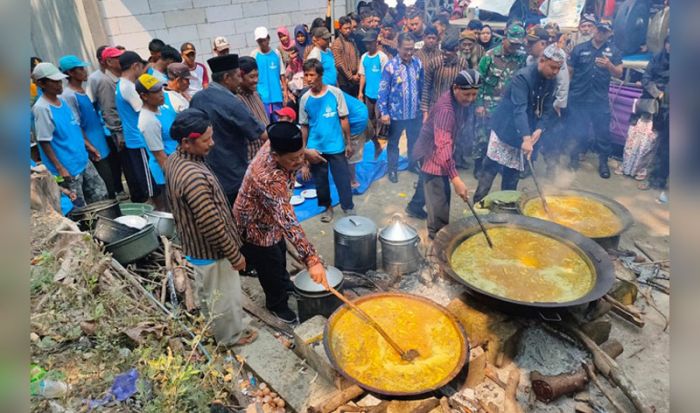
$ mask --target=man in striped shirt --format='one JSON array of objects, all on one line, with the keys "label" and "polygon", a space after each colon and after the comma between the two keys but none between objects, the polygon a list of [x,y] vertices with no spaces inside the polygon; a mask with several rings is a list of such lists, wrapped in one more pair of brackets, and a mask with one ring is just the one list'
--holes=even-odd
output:
[{"label": "man in striped shirt", "polygon": [[429,110],[442,95],[451,88],[454,80],[460,71],[466,70],[468,66],[466,59],[457,55],[458,41],[456,37],[449,37],[442,41],[442,55],[428,62],[424,69],[425,71],[425,80],[423,84],[423,90],[421,98],[421,110],[423,113],[423,123],[427,120]]},{"label": "man in striped shirt", "polygon": [[[460,72],[454,80],[451,89],[443,94],[431,109],[422,129],[413,153],[414,158],[422,161],[419,185],[423,184],[423,190],[427,212],[427,222],[429,237],[433,240],[436,233],[449,223],[450,200],[451,196],[450,181],[457,195],[464,200],[468,199],[467,187],[458,174],[453,156],[455,138],[461,129],[473,130],[473,127],[467,127],[474,122],[474,112],[470,106],[476,99],[481,82],[481,75],[471,68]],[[411,203],[421,196],[419,187]]]},{"label": "man in striped shirt", "polygon": [[171,137],[178,142],[177,150],[168,159],[166,165],[166,186],[171,209],[186,258],[195,268],[195,282],[200,306],[205,316],[213,318],[213,333],[218,345],[244,345],[253,341],[258,334],[255,330],[244,328],[241,285],[238,272],[246,268],[246,262],[240,250],[242,244],[237,227],[229,208],[229,204],[219,181],[205,162],[205,157],[214,146],[212,125],[207,113],[199,109],[189,108],[177,114],[170,130]]},{"label": "man in striped shirt", "polygon": [[[236,94],[243,102],[253,116],[265,127],[270,123],[270,119],[266,111],[265,106],[258,91],[257,87],[259,80],[259,72],[257,63],[255,58],[248,56],[244,56],[239,59],[239,66],[241,73],[241,82]],[[264,141],[257,139],[248,142],[247,151],[248,163],[252,160],[263,145]]]}]

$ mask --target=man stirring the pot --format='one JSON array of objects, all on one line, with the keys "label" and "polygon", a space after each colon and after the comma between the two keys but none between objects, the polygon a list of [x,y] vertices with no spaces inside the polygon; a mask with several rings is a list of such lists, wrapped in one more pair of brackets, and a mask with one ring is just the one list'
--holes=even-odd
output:
[{"label": "man stirring the pot", "polygon": [[301,130],[292,122],[276,122],[267,127],[269,142],[264,144],[249,166],[233,208],[233,214],[241,232],[244,244],[242,248],[243,254],[256,270],[265,294],[267,309],[283,322],[293,325],[297,320],[297,316],[289,307],[287,302],[289,292],[293,287],[286,269],[286,247],[285,238],[295,246],[301,260],[305,264],[312,279],[328,288],[325,270],[318,254],[307,238],[290,203],[290,194],[294,186],[294,177],[305,161],[305,150]]}]

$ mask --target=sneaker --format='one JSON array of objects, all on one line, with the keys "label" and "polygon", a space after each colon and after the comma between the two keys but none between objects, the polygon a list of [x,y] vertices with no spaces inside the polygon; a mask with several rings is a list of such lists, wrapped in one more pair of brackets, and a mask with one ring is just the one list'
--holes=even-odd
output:
[{"label": "sneaker", "polygon": [[599,169],[598,167],[599,174],[601,178],[606,179],[610,178],[610,170],[608,164],[608,159],[606,158],[601,157],[599,161]]},{"label": "sneaker", "polygon": [[347,216],[351,216],[356,215],[356,213],[354,209],[346,209],[348,210],[343,210],[343,214]]},{"label": "sneaker", "polygon": [[119,201],[125,201],[130,199],[130,195],[123,191],[116,194],[116,199]]},{"label": "sneaker", "polygon": [[291,310],[287,308],[282,310],[269,310],[276,318],[283,322],[287,324],[294,324],[298,322],[296,314]]},{"label": "sneaker", "polygon": [[418,210],[415,210],[409,207],[406,207],[405,210],[406,214],[410,217],[412,217],[418,219],[423,220],[427,219],[427,213],[426,211],[422,209]]},{"label": "sneaker", "polygon": [[398,176],[396,171],[390,171],[388,174],[388,178],[390,182],[395,183],[399,182],[398,181]]}]

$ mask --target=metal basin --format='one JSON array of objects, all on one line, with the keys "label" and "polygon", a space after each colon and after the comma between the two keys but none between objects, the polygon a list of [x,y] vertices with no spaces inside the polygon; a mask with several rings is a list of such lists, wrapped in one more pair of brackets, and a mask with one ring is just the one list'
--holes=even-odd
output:
[{"label": "metal basin", "polygon": [[135,215],[142,216],[146,214],[144,213],[150,212],[154,210],[154,206],[149,204],[143,203],[138,203],[127,202],[119,204],[119,206],[122,215]]},{"label": "metal basin", "polygon": [[563,308],[585,304],[603,297],[610,289],[615,279],[615,275],[612,263],[606,251],[594,241],[573,230],[551,222],[519,215],[509,214],[489,214],[482,217],[482,221],[486,229],[500,227],[518,228],[541,234],[555,239],[572,247],[580,253],[583,259],[587,261],[595,278],[593,286],[585,295],[574,300],[562,302],[528,302],[511,299],[493,294],[478,287],[463,279],[452,269],[451,258],[454,251],[463,241],[475,235],[482,236],[478,223],[474,217],[465,218],[451,223],[440,231],[436,236],[434,243],[434,249],[437,261],[442,270],[456,281],[465,286],[470,293],[478,297],[485,297],[491,299],[486,301],[515,305],[518,309],[529,308]]},{"label": "metal basin", "polygon": [[[606,249],[615,249],[619,246],[620,236],[632,226],[634,222],[633,218],[628,209],[616,201],[602,195],[587,191],[579,190],[563,190],[546,194],[546,196],[567,195],[584,197],[592,199],[602,204],[612,211],[621,223],[621,230],[604,237],[589,237]],[[539,194],[535,193],[525,193],[520,199],[518,207],[520,214],[524,209],[525,205],[532,199],[539,198]]]},{"label": "metal basin", "polygon": [[156,229],[157,234],[164,236],[169,239],[174,237],[176,228],[174,218],[172,214],[167,212],[158,211],[153,211],[145,212],[144,216],[149,223],[154,225]]},{"label": "metal basin", "polygon": [[114,220],[104,217],[98,217],[93,236],[105,244],[109,244],[113,243],[137,233],[139,230],[126,225]]},{"label": "metal basin", "polygon": [[134,234],[115,242],[109,244],[105,246],[106,251],[112,253],[113,257],[121,264],[125,265],[142,258],[159,248],[159,243],[155,228],[152,224],[148,225]]},{"label": "metal basin", "polygon": [[81,230],[86,231],[90,231],[94,229],[97,222],[97,218],[101,216],[113,219],[123,215],[116,200],[104,200],[89,204],[83,207],[73,209],[68,215],[69,218],[77,222]]}]

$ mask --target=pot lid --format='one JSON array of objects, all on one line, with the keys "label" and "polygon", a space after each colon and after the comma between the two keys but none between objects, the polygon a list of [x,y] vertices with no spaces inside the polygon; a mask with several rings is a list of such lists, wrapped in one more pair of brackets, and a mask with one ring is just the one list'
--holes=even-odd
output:
[{"label": "pot lid", "polygon": [[360,236],[375,235],[377,231],[377,226],[371,219],[360,216],[349,216],[339,219],[334,226],[334,231],[340,234],[350,236]]},{"label": "pot lid", "polygon": [[381,230],[379,235],[381,239],[397,242],[413,240],[418,236],[417,230],[411,226],[405,223],[401,214],[395,214],[392,218],[391,224]]},{"label": "pot lid", "polygon": [[[294,280],[294,286],[299,290],[303,292],[314,293],[318,293],[326,291],[322,285],[317,283],[312,280],[307,270],[303,270],[297,274]],[[326,266],[326,274],[329,285],[334,288],[338,287],[343,280],[343,273],[335,267],[331,266]]]}]

